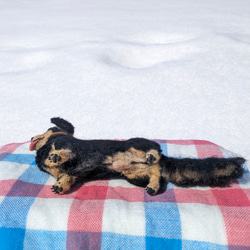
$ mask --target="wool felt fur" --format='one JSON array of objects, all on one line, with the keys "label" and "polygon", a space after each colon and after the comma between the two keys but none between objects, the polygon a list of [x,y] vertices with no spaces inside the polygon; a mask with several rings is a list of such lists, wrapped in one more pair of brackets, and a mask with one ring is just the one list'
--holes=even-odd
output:
[{"label": "wool felt fur", "polygon": [[115,177],[121,177],[138,186],[145,187],[146,191],[151,195],[156,195],[162,184],[162,179],[182,187],[199,185],[202,186],[228,186],[232,180],[239,178],[243,175],[243,169],[242,165],[246,160],[240,157],[228,158],[217,158],[193,159],[189,158],[179,159],[168,157],[163,155],[159,144],[151,140],[140,138],[133,138],[125,141],[111,140],[81,140],[73,137],[74,131],[73,125],[67,121],[61,118],[51,118],[51,122],[57,126],[50,128],[43,134],[31,138],[30,150],[36,150],[36,162],[39,169],[54,176],[56,181],[51,190],[56,193],[62,194],[69,190],[73,184],[85,180]]}]

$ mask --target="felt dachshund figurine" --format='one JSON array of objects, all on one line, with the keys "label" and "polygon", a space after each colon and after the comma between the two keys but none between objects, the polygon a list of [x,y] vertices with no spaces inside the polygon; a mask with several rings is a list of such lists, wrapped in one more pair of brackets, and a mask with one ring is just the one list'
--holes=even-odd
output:
[{"label": "felt dachshund figurine", "polygon": [[169,182],[183,187],[188,186],[227,186],[233,179],[240,178],[243,173],[242,165],[246,160],[240,157],[230,158],[220,158],[188,159],[190,158],[179,159],[171,158],[161,154],[160,145],[153,141],[141,138],[135,138],[124,141],[110,140],[81,140],[73,137],[74,129],[73,125],[64,119],[58,118],[52,118],[51,122],[57,126],[50,128],[44,134],[35,136],[31,139],[30,150],[37,150],[36,161],[38,168],[54,176],[57,182],[52,186],[52,191],[59,194],[62,194],[69,190],[73,184],[79,181],[91,179],[98,179],[112,177],[122,177],[126,179],[131,183],[145,188],[148,194],[155,195],[160,189],[162,178]]}]

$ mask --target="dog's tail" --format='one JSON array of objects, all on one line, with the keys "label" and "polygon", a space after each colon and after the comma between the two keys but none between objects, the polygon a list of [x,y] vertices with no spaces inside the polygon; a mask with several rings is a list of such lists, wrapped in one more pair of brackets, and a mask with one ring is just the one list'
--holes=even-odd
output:
[{"label": "dog's tail", "polygon": [[240,178],[243,174],[244,170],[242,166],[246,160],[240,157],[230,158],[216,158],[214,157],[202,159],[194,159],[186,158],[182,159],[170,158],[163,155],[160,161],[161,166],[163,170],[162,175],[167,181],[180,186],[228,186],[230,182],[234,179]]},{"label": "dog's tail", "polygon": [[68,133],[72,135],[74,134],[74,126],[69,122],[63,119],[58,117],[53,117],[55,118],[51,118],[51,123],[55,124],[59,129]]}]

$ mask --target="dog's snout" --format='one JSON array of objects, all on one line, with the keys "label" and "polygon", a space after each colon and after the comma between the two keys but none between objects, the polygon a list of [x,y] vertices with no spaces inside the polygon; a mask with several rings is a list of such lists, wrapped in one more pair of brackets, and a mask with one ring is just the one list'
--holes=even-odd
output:
[{"label": "dog's snout", "polygon": [[34,136],[33,138],[32,136],[31,141],[33,141]]}]

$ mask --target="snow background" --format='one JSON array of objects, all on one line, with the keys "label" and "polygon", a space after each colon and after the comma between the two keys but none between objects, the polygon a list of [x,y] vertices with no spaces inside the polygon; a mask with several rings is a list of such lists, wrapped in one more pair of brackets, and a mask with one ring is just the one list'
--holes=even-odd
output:
[{"label": "snow background", "polygon": [[16,142],[28,141],[32,136],[44,132],[51,126],[50,117],[59,116],[68,120],[75,126],[75,136],[80,138],[97,139],[101,138],[114,139],[141,137],[152,139],[197,139],[208,140],[250,159],[250,135],[249,131],[250,113],[250,0],[244,0],[125,0],[121,1],[113,0],[0,0],[0,81],[1,87],[0,110],[0,145]]}]

